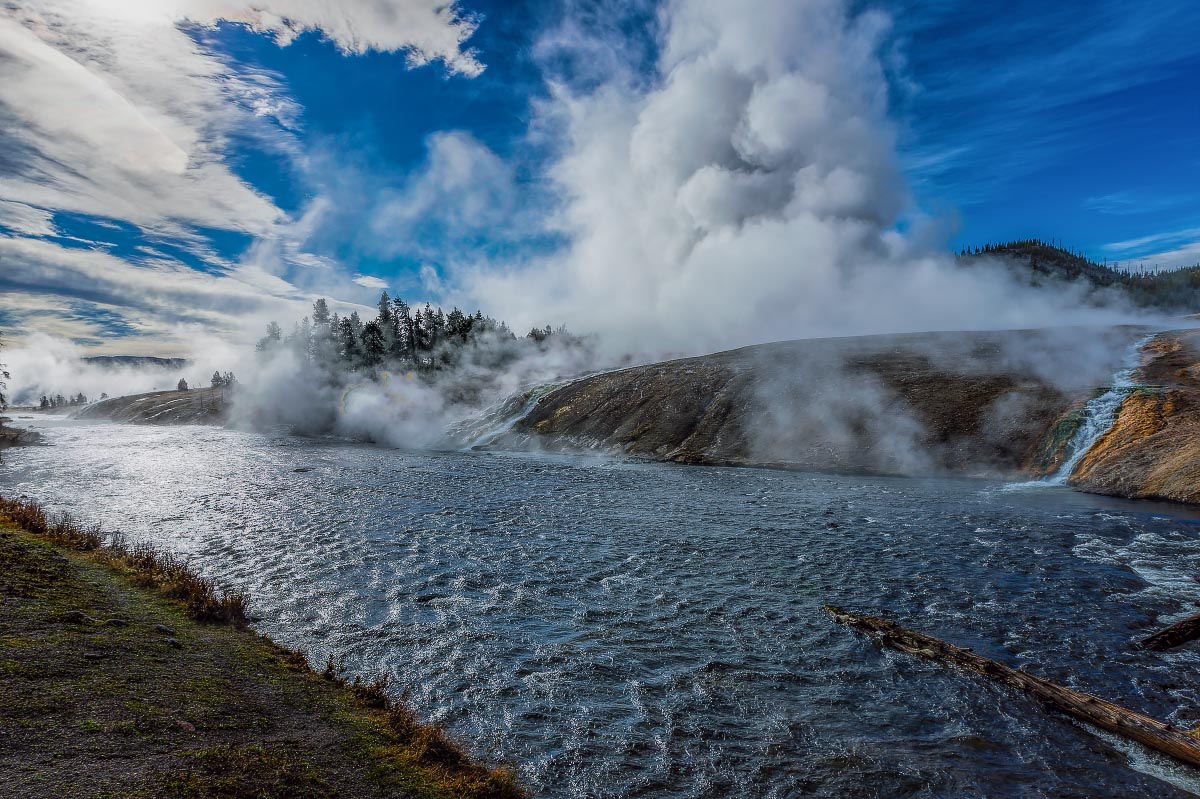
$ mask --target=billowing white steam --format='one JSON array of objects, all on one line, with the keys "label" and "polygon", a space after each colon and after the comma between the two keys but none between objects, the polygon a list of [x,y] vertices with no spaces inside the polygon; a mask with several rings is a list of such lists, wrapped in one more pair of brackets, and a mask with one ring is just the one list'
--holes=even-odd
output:
[{"label": "billowing white steam", "polygon": [[551,172],[565,199],[557,222],[571,241],[565,253],[503,271],[490,264],[464,269],[457,276],[463,293],[523,325],[536,317],[566,320],[577,330],[599,332],[618,350],[700,352],[754,342],[803,337],[944,329],[1009,328],[1104,321],[1069,297],[1020,288],[999,270],[962,271],[947,253],[925,247],[916,236],[898,233],[898,222],[919,223],[898,168],[886,78],[877,53],[890,20],[879,12],[850,13],[844,0],[762,0],[748,4],[714,0],[676,0],[665,5],[657,79],[647,88],[624,76],[583,95],[558,86],[548,124],[560,126],[568,144]]},{"label": "billowing white steam", "polygon": [[0,361],[6,363],[12,375],[9,385],[9,399],[12,404],[37,404],[41,396],[85,394],[93,402],[104,393],[114,397],[175,388],[181,377],[194,386],[206,385],[214,371],[234,371],[245,365],[244,354],[218,340],[208,339],[180,355],[189,361],[184,368],[174,369],[127,365],[101,365],[84,360],[87,353],[67,339],[40,333],[34,333],[0,352]]}]

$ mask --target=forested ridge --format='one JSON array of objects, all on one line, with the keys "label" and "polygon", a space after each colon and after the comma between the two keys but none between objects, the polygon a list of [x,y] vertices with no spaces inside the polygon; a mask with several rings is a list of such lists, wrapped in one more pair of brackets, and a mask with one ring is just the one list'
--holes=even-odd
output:
[{"label": "forested ridge", "polygon": [[1016,262],[1013,273],[1035,286],[1048,286],[1060,282],[1084,282],[1097,292],[1096,300],[1103,303],[1106,292],[1117,292],[1138,307],[1163,311],[1195,313],[1200,311],[1200,264],[1175,270],[1147,269],[1135,261],[1099,263],[1082,254],[1071,251],[1039,239],[1029,239],[997,244],[991,244],[965,249],[959,253],[959,262],[973,268],[997,258]]}]

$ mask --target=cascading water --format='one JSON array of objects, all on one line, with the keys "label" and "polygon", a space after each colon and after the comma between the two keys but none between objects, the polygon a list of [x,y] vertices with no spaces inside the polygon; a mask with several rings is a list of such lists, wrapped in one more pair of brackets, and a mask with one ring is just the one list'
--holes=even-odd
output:
[{"label": "cascading water", "polygon": [[485,447],[513,428],[516,424],[529,415],[544,397],[569,383],[556,383],[541,386],[515,395],[486,409],[476,416],[459,422],[450,429],[451,436],[456,440],[463,443],[463,449],[476,449]]},{"label": "cascading water", "polygon": [[460,443],[463,450],[483,449],[493,443],[527,417],[545,397],[554,392],[583,380],[622,370],[625,366],[612,369],[593,371],[557,382],[539,385],[519,392],[502,401],[487,408],[477,414],[451,425],[447,431],[451,438]]},{"label": "cascading water", "polygon": [[1113,426],[1124,400],[1136,386],[1134,378],[1140,363],[1141,348],[1152,339],[1152,334],[1140,339],[1130,347],[1124,360],[1126,366],[1116,373],[1108,390],[1088,402],[1083,409],[1083,420],[1070,441],[1068,457],[1059,470],[1044,481],[1054,484],[1065,484],[1080,461],[1096,442],[1102,436]]}]

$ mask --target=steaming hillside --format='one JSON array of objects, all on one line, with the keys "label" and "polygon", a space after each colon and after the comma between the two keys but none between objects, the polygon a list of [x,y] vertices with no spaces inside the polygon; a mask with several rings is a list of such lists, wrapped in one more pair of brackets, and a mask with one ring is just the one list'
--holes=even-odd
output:
[{"label": "steaming hillside", "polygon": [[512,429],[488,444],[492,447],[560,451],[607,450],[680,463],[758,465],[803,469],[909,474],[1020,475],[1049,473],[1062,463],[1073,428],[1068,415],[1109,379],[1136,333],[1130,329],[921,334],[796,341],[756,346],[717,354],[626,369],[575,382],[544,396]]},{"label": "steaming hillside", "polygon": [[219,388],[201,388],[185,391],[165,391],[107,399],[87,406],[77,411],[74,417],[84,419],[104,419],[122,423],[145,424],[219,424],[225,421],[228,407],[226,390]]},{"label": "steaming hillside", "polygon": [[[958,475],[1021,478],[1055,473],[1065,461],[1085,403],[1108,385],[1144,332],[1133,327],[894,335],[781,342],[599,374],[552,389],[545,387],[510,400],[507,421],[493,414],[460,427],[465,438],[478,439],[482,424],[494,430],[480,446],[487,449],[608,452],[689,464],[766,466],[807,470],[918,475]],[[1136,387],[1121,402],[1115,424],[1074,467],[1068,483],[1083,490],[1114,495],[1200,502],[1200,331],[1159,334],[1142,348]],[[230,397],[217,388],[181,392],[163,392],[106,400],[79,411],[79,417],[145,424],[223,423]]]}]

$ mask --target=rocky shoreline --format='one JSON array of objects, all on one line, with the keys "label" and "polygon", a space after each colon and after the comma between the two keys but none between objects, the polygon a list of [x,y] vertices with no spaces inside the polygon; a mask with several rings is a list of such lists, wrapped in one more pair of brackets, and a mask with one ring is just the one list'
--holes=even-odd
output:
[{"label": "rocky shoreline", "polygon": [[43,438],[39,432],[11,426],[12,418],[0,416],[0,450],[16,447],[33,445],[41,443]]}]

